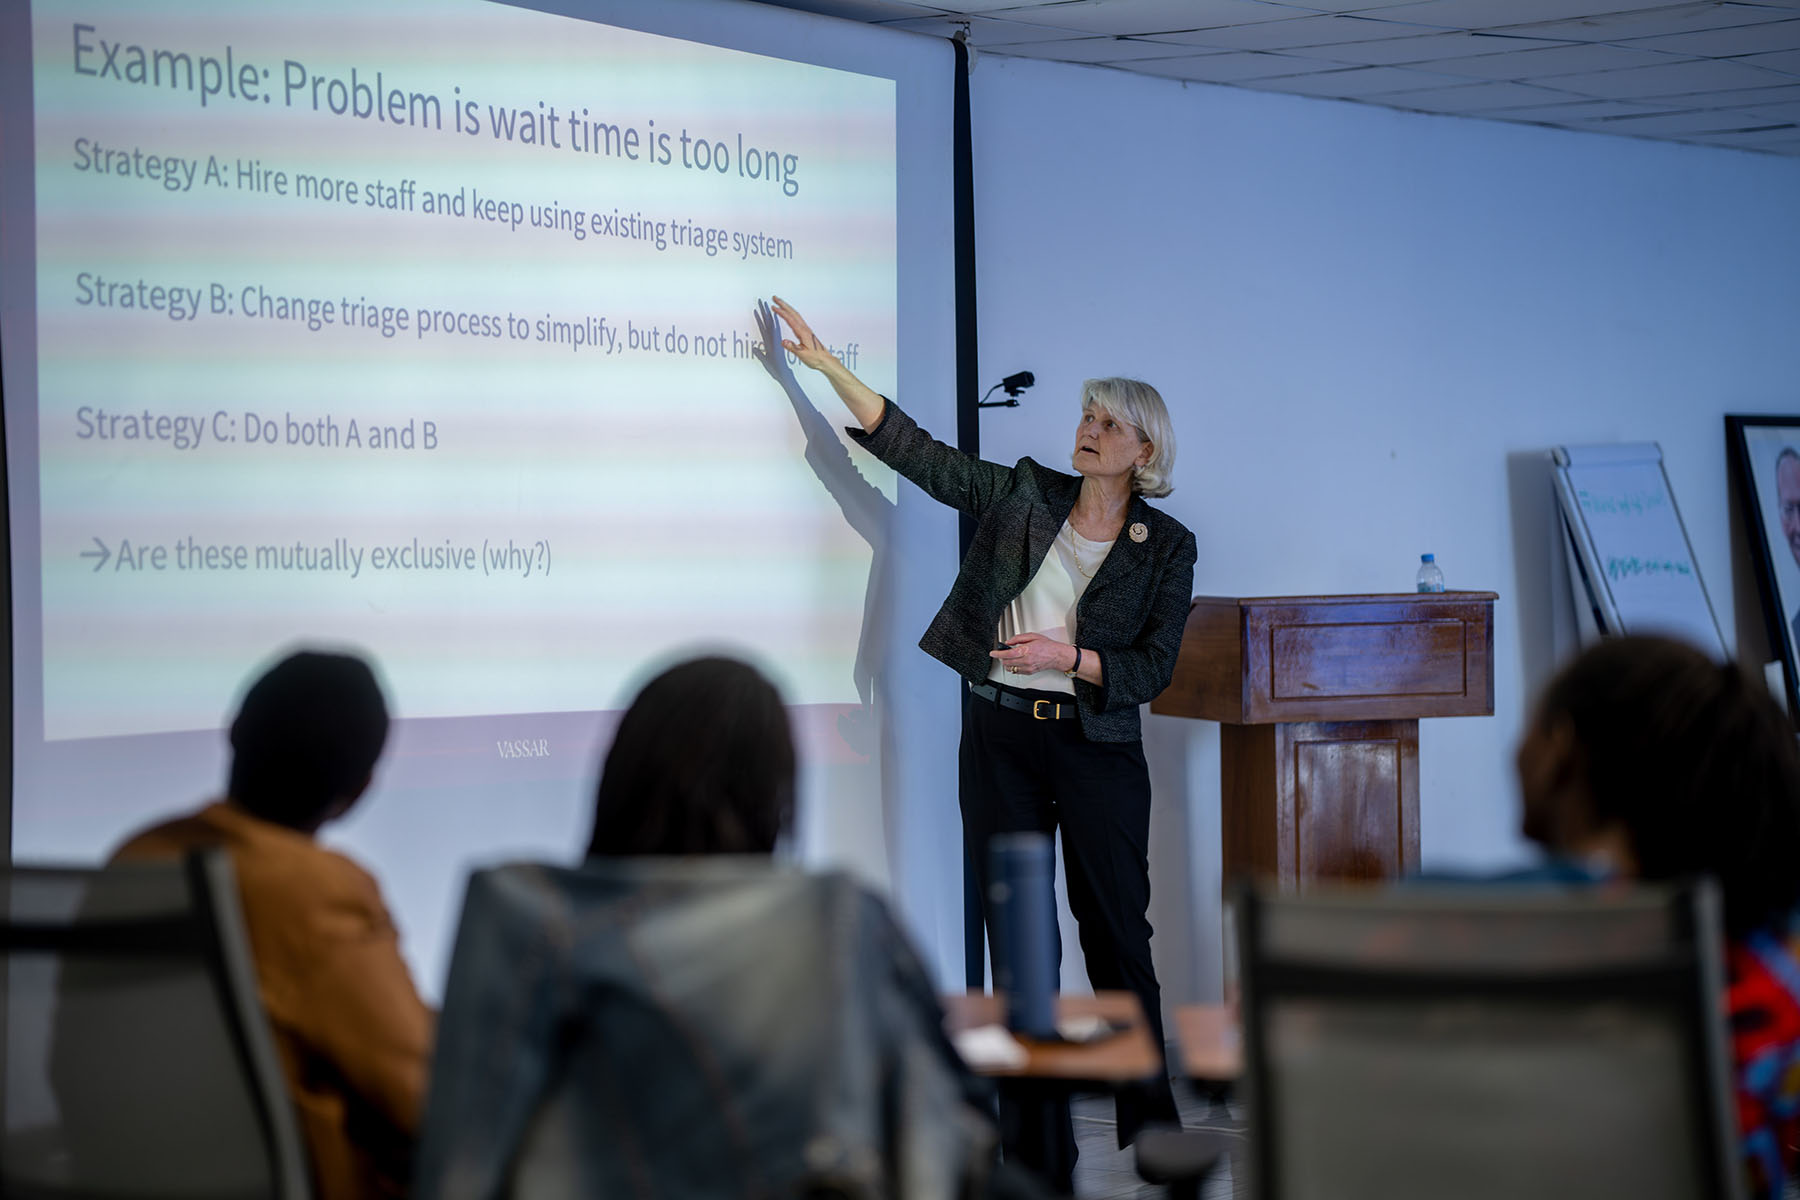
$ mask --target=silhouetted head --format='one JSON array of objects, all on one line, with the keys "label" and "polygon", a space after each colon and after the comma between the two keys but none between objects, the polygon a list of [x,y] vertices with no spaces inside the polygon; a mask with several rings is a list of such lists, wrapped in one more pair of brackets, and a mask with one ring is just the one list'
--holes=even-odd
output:
[{"label": "silhouetted head", "polygon": [[308,833],[347,810],[366,789],[388,733],[387,708],[373,671],[363,659],[349,655],[303,651],[283,659],[254,683],[245,696],[229,735],[233,753],[228,792],[235,803],[260,818]]},{"label": "silhouetted head", "polygon": [[753,667],[731,658],[709,657],[687,661],[660,674],[640,691],[624,715],[603,764],[589,856],[769,854],[792,822],[795,756],[787,715],[777,689]]},{"label": "silhouetted head", "polygon": [[1558,853],[1578,855],[1610,842],[1620,872],[1654,882],[1710,874],[1721,884],[1727,929],[1740,935],[1766,924],[1800,904],[1800,760],[1793,729],[1762,683],[1731,662],[1722,666],[1690,646],[1660,637],[1624,637],[1605,640],[1576,658],[1549,683],[1517,755],[1526,835]]}]

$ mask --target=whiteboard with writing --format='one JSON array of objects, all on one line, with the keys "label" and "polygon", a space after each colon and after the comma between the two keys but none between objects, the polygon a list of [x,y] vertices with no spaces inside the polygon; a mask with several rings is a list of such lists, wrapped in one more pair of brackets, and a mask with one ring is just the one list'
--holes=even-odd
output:
[{"label": "whiteboard with writing", "polygon": [[1655,443],[1560,447],[1553,451],[1555,488],[1589,593],[1606,633],[1660,634],[1685,640],[1723,660],[1725,647]]}]

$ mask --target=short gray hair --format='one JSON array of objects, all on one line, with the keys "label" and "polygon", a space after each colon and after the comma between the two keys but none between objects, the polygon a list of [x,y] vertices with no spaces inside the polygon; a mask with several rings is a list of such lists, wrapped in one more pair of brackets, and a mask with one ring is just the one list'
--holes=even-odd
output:
[{"label": "short gray hair", "polygon": [[1171,477],[1176,453],[1175,433],[1166,405],[1157,390],[1147,383],[1129,378],[1109,377],[1084,381],[1081,394],[1082,411],[1096,410],[1133,425],[1142,441],[1148,441],[1153,447],[1150,459],[1141,469],[1133,470],[1132,490],[1148,498],[1162,498],[1172,493]]}]

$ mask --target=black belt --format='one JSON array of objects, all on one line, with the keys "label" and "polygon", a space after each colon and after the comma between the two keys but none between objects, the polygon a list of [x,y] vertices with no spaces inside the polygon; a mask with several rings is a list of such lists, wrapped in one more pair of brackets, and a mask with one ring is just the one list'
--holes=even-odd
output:
[{"label": "black belt", "polygon": [[1030,699],[1005,690],[991,682],[970,686],[970,694],[1005,708],[1029,714],[1036,719],[1074,719],[1078,717],[1078,710],[1072,699],[1065,703],[1042,699]]}]

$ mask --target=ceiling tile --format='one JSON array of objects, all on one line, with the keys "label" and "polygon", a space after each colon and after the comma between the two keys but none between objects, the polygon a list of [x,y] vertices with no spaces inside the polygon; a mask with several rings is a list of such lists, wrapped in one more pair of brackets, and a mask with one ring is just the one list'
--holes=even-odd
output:
[{"label": "ceiling tile", "polygon": [[1777,85],[1786,81],[1784,76],[1728,60],[1694,59],[1665,65],[1556,77],[1555,87],[1603,98],[1626,98],[1644,96],[1665,96],[1696,92]]},{"label": "ceiling tile", "polygon": [[[1745,106],[1800,98],[1800,81],[1777,86],[1723,91],[1711,90],[1696,94],[1690,107],[1708,106],[1712,107]],[[1670,99],[1679,100],[1684,98],[1679,94],[1670,94]]]},{"label": "ceiling tile", "polygon": [[1252,81],[1247,85],[1259,89],[1330,98],[1364,98],[1374,95],[1404,90],[1423,90],[1447,86],[1456,82],[1453,78],[1393,67],[1356,67],[1305,75]]},{"label": "ceiling tile", "polygon": [[1789,50],[1783,52],[1747,55],[1732,61],[1780,72],[1789,75],[1800,76],[1800,50]]},{"label": "ceiling tile", "polygon": [[1312,53],[1337,61],[1360,65],[1394,65],[1441,62],[1454,57],[1483,56],[1515,50],[1564,46],[1572,43],[1501,35],[1459,32],[1448,33],[1433,32],[1402,37],[1338,44],[1316,48]]},{"label": "ceiling tile", "polygon": [[1416,3],[1420,0],[1297,0],[1306,8],[1321,12],[1342,14],[1355,13],[1366,15],[1379,15],[1376,10],[1400,7]]},{"label": "ceiling tile", "polygon": [[1491,112],[1486,115],[1499,119],[1555,124],[1570,123],[1584,123],[1607,117],[1631,114],[1647,114],[1660,109],[1622,101],[1602,100],[1584,100],[1546,105],[1537,105]]},{"label": "ceiling tile", "polygon": [[1516,83],[1476,83],[1433,89],[1389,93],[1373,97],[1377,102],[1401,108],[1437,112],[1469,113],[1569,100],[1569,95],[1551,89]]},{"label": "ceiling tile", "polygon": [[[980,14],[1002,9],[1016,9],[1022,7],[1019,0],[952,0],[947,4],[937,4],[932,6],[939,9],[968,14]],[[774,2],[789,6],[789,0],[773,0]]]},{"label": "ceiling tile", "polygon": [[1603,133],[1800,156],[1800,0],[1689,0],[1632,4],[1634,0],[1037,0],[766,0],[775,4],[944,37],[967,25],[973,46],[997,54],[1104,65],[1145,75]]},{"label": "ceiling tile", "polygon": [[1631,0],[1422,0],[1422,2],[1384,9],[1381,14],[1386,19],[1405,21],[1456,29],[1476,29],[1514,26],[1524,23],[1587,17],[1617,12]]},{"label": "ceiling tile", "polygon": [[[945,3],[935,3],[928,5],[914,5],[918,7],[928,7],[939,12],[948,12],[964,14],[975,14],[1002,8],[1018,7],[1021,0],[949,0]],[[817,3],[821,0],[761,0],[766,3],[774,3],[784,7],[801,7],[809,3]]]},{"label": "ceiling tile", "polygon": [[875,22],[919,17],[941,13],[945,6],[935,4],[911,3],[900,0],[781,0],[781,7],[864,22]]},{"label": "ceiling tile", "polygon": [[1001,44],[1013,45],[1040,40],[1060,40],[1074,36],[1067,31],[978,16],[947,15],[881,23],[886,28],[895,28],[911,32],[950,37],[966,24],[969,30],[969,42],[979,49]]},{"label": "ceiling tile", "polygon": [[1251,25],[1164,35],[1165,40],[1192,40],[1202,44],[1245,50],[1278,50],[1322,46],[1356,41],[1390,39],[1413,32],[1424,33],[1431,30],[1395,24],[1369,16],[1318,15]]},{"label": "ceiling tile", "polygon": [[1705,57],[1727,57],[1800,49],[1800,19],[1794,19],[1632,40],[1628,43],[1634,47]]},{"label": "ceiling tile", "polygon": [[1752,106],[1736,110],[1757,119],[1757,123],[1762,124],[1788,122],[1800,122],[1800,101],[1795,101],[1785,104],[1776,104]]},{"label": "ceiling tile", "polygon": [[1790,128],[1745,132],[1702,132],[1681,135],[1681,140],[1705,142],[1709,144],[1751,149],[1758,148],[1763,145],[1781,145],[1793,139],[1800,130]]},{"label": "ceiling tile", "polygon": [[1152,42],[1122,37],[1077,37],[989,47],[990,52],[1058,61],[1091,64],[1114,64],[1161,58],[1194,57],[1194,47]]},{"label": "ceiling tile", "polygon": [[1778,124],[1747,119],[1745,114],[1713,111],[1625,116],[1604,120],[1586,127],[1602,132],[1651,137],[1698,132],[1724,132],[1748,129],[1759,125]]},{"label": "ceiling tile", "polygon": [[1205,82],[1238,83],[1247,80],[1312,73],[1322,69],[1334,69],[1337,65],[1287,55],[1246,52],[1205,55],[1192,59],[1155,60],[1133,67],[1137,73]]},{"label": "ceiling tile", "polygon": [[1493,80],[1541,79],[1562,75],[1579,74],[1665,64],[1675,61],[1669,55],[1602,44],[1586,43],[1544,49],[1461,58],[1436,64],[1435,69],[1454,74]]},{"label": "ceiling tile", "polygon": [[988,10],[996,15],[1028,23],[1096,34],[1135,34],[1259,23],[1308,16],[1310,9],[1280,3],[1265,3],[1258,0],[1076,0],[1020,7],[1017,0],[1011,0],[1013,8]]},{"label": "ceiling tile", "polygon": [[1542,37],[1582,41],[1618,41],[1732,27],[1791,19],[1791,11],[1756,4],[1700,2],[1648,8],[1636,8],[1611,14],[1578,19],[1535,22],[1512,27],[1510,32]]}]

